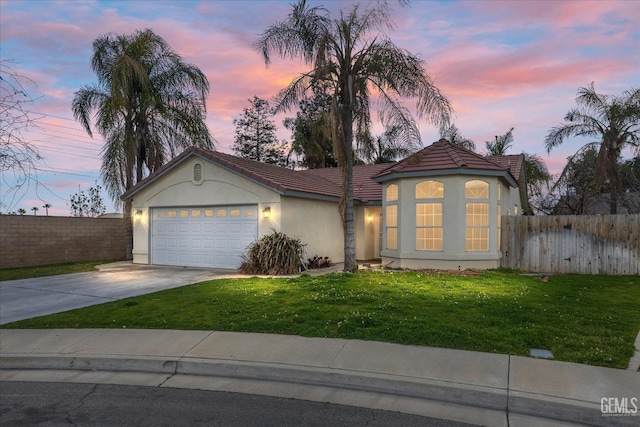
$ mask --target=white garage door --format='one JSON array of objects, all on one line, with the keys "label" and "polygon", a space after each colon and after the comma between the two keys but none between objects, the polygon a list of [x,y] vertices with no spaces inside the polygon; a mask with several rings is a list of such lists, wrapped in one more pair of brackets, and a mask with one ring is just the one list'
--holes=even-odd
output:
[{"label": "white garage door", "polygon": [[242,261],[242,255],[250,244],[257,239],[257,205],[240,206],[185,207],[177,208],[153,208],[152,213],[152,221],[151,250],[152,264],[165,265],[219,268],[238,268]]}]

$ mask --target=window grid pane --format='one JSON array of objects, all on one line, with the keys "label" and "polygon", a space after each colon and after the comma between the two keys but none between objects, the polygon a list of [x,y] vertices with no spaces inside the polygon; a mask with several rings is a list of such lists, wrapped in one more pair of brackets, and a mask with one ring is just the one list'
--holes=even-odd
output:
[{"label": "window grid pane", "polygon": [[398,205],[390,205],[385,207],[385,214],[386,240],[386,249],[398,249],[397,232],[397,213]]},{"label": "window grid pane", "polygon": [[416,250],[443,250],[443,229],[439,227],[437,228],[418,228],[416,231]]},{"label": "window grid pane", "polygon": [[393,227],[388,227],[386,231],[387,235],[385,236],[387,237],[386,242],[387,240],[386,247],[388,249],[396,249],[398,248],[397,241],[397,228]]},{"label": "window grid pane", "polygon": [[488,228],[466,228],[466,251],[488,251]]},{"label": "window grid pane", "polygon": [[466,203],[466,227],[484,227],[488,226],[488,203]]},{"label": "window grid pane", "polygon": [[394,184],[387,186],[385,197],[387,202],[388,201],[394,201],[398,200],[398,186]]},{"label": "window grid pane", "polygon": [[500,250],[501,246],[501,222],[500,205],[498,206],[497,223],[497,249]]},{"label": "window grid pane", "polygon": [[489,183],[479,180],[472,180],[465,183],[465,198],[472,198],[489,199]]},{"label": "window grid pane", "polygon": [[419,227],[437,227],[442,226],[442,203],[420,203],[416,205],[416,225]]},{"label": "window grid pane", "polygon": [[386,216],[385,220],[387,228],[388,227],[396,227],[397,225],[397,205],[391,205],[386,207]]},{"label": "window grid pane", "polygon": [[488,203],[466,203],[466,221],[465,244],[466,251],[489,251],[489,246],[488,207]]},{"label": "window grid pane", "polygon": [[416,199],[431,198],[444,198],[444,186],[441,182],[435,181],[425,181],[417,184],[415,190],[415,195]]},{"label": "window grid pane", "polygon": [[442,203],[418,203],[416,206],[416,250],[443,250],[442,208]]}]

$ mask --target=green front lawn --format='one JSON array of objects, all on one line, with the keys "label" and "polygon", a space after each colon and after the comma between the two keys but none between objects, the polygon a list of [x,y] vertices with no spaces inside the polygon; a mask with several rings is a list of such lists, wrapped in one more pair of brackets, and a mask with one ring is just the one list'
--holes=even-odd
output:
[{"label": "green front lawn", "polygon": [[528,355],[531,348],[550,349],[558,360],[622,368],[626,368],[634,348],[634,340],[640,328],[640,276],[597,276],[575,275],[551,276],[546,284],[534,276],[524,276],[515,272],[489,271],[475,277],[407,272],[363,272],[355,274],[339,273],[316,277],[305,276],[291,279],[255,278],[211,281],[48,316],[17,322],[2,326],[9,328],[152,328],[237,331],[370,340],[523,355]]},{"label": "green front lawn", "polygon": [[4,268],[0,269],[0,281],[24,279],[48,276],[95,271],[97,265],[114,262],[114,260],[103,260],[101,261],[76,262],[29,267],[11,268]]}]

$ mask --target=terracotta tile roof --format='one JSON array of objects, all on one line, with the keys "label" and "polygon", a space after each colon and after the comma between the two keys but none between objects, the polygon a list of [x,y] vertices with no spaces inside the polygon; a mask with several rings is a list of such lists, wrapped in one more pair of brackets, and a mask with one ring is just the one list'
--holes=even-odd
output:
[{"label": "terracotta tile roof", "polygon": [[[353,171],[353,176],[354,198],[363,202],[382,201],[382,191],[381,184],[375,182],[371,178],[392,164],[376,164],[374,165],[368,165],[354,166]],[[342,186],[342,178],[339,168],[321,168],[317,169],[313,169],[298,171],[298,173],[320,177],[331,182],[339,188]]]},{"label": "terracotta tile roof", "polygon": [[[121,199],[127,199],[159,177],[167,172],[191,155],[195,155],[208,160],[266,186],[282,194],[312,197],[326,197],[339,199],[341,195],[341,180],[339,168],[333,168],[321,170],[294,170],[242,158],[220,152],[191,147],[169,162],[122,195]],[[354,167],[354,199],[365,201],[380,201],[382,192],[381,185],[371,180],[371,176],[380,171],[382,165]]]},{"label": "terracotta tile roof", "polygon": [[[379,202],[382,198],[382,187],[380,183],[390,176],[426,173],[433,171],[448,170],[453,173],[461,173],[461,169],[468,169],[472,172],[479,170],[504,176],[516,185],[522,169],[523,155],[485,157],[442,139],[401,161],[396,163],[359,166],[354,166],[353,178],[354,190],[354,200],[358,202]],[[122,195],[123,200],[129,198],[160,176],[166,173],[189,156],[194,155],[201,157],[268,187],[281,194],[305,197],[339,199],[341,195],[341,184],[342,180],[339,168],[331,168],[304,170],[294,170],[233,156],[229,154],[192,147],[186,150]]]},{"label": "terracotta tile roof", "polygon": [[226,168],[239,173],[253,180],[263,184],[282,194],[290,192],[299,192],[327,196],[340,197],[340,190],[332,182],[303,174],[298,171],[269,164],[242,158],[228,154],[215,151],[196,149],[197,154],[218,164]]},{"label": "terracotta tile roof", "polygon": [[520,174],[521,174],[524,162],[524,155],[519,154],[517,155],[489,156],[487,158],[502,166],[504,168],[510,171],[513,176],[518,180],[520,179]]},{"label": "terracotta tile roof", "polygon": [[499,170],[504,170],[503,166],[496,163],[481,155],[451,143],[444,139],[442,139],[402,160],[378,175],[381,176],[394,172],[402,172],[453,169],[465,168],[472,169]]},{"label": "terracotta tile roof", "polygon": [[[469,172],[478,171],[493,173],[500,175],[506,172],[513,176],[507,177],[515,181],[515,176],[508,166],[509,163],[503,160],[495,160],[503,156],[486,157],[449,142],[444,138],[391,166],[372,177],[375,181],[382,182],[388,178],[400,176],[408,176],[435,175],[439,171],[450,171],[450,173],[463,173],[466,168]],[[513,166],[516,167],[517,161],[513,160]]]}]

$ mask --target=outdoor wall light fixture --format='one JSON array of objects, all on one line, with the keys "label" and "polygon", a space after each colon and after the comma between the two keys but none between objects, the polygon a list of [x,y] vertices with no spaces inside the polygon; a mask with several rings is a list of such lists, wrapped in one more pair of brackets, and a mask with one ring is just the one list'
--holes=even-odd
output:
[{"label": "outdoor wall light fixture", "polygon": [[269,219],[271,215],[271,208],[269,207],[265,207],[262,211],[262,215],[264,219]]},{"label": "outdoor wall light fixture", "polygon": [[139,209],[135,211],[134,217],[136,220],[140,220],[142,218],[142,214],[143,214],[142,210]]}]

